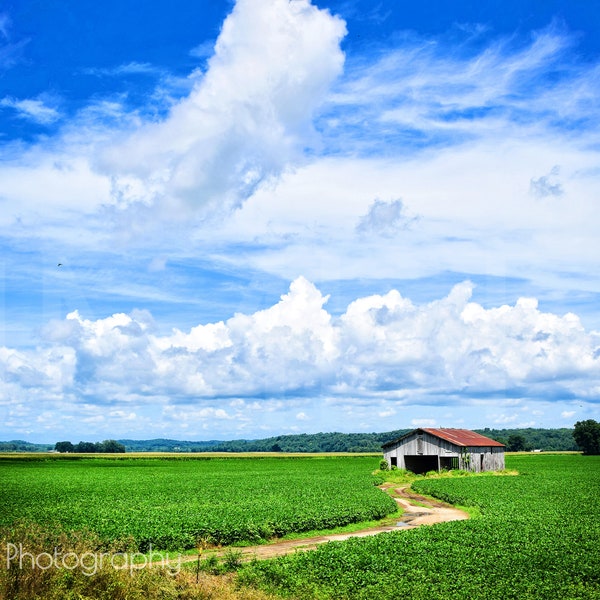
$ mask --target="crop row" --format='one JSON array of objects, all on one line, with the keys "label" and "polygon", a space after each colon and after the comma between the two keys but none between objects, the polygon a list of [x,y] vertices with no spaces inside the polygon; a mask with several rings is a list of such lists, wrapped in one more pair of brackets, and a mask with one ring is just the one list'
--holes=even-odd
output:
[{"label": "crop row", "polygon": [[381,518],[395,510],[395,503],[376,487],[370,473],[378,464],[371,456],[351,458],[277,459],[222,459],[175,461],[135,459],[114,461],[107,459],[39,461],[0,463],[0,525],[9,525],[20,518],[43,524],[57,522],[69,529],[90,529],[109,541],[132,536],[141,550],[148,547],[171,549],[194,547],[200,537],[216,544],[232,544],[238,542],[257,542],[295,532],[332,528],[366,520]]},{"label": "crop row", "polygon": [[600,599],[600,486],[600,457],[575,456],[516,456],[507,458],[507,466],[520,471],[521,475],[509,477],[473,477],[419,481],[412,485],[414,489],[452,502],[479,507],[482,516],[469,520],[327,544],[310,553],[301,553],[248,566],[242,575],[246,582],[281,591],[294,597],[351,600],[406,598],[429,600],[493,600]]}]

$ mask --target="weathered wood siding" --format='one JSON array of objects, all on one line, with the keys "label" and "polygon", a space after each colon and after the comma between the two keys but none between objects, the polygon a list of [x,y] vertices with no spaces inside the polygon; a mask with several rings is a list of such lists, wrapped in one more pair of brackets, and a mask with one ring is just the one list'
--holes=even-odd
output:
[{"label": "weathered wood siding", "polygon": [[504,449],[499,447],[469,447],[461,449],[460,466],[461,469],[476,472],[503,470],[505,466]]},{"label": "weathered wood siding", "polygon": [[395,463],[398,469],[407,469],[405,457],[438,457],[437,460],[429,459],[434,468],[443,468],[449,459],[457,459],[459,469],[476,472],[498,470],[505,469],[504,448],[491,446],[473,447],[463,447],[425,432],[421,433],[414,432],[393,446],[385,446],[384,457],[390,466]]}]

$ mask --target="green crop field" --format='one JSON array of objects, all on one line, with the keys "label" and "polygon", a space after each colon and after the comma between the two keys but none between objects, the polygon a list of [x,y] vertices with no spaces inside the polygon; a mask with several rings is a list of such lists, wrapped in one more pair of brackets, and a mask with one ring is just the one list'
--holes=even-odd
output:
[{"label": "green crop field", "polygon": [[0,459],[0,525],[9,525],[20,518],[42,524],[60,523],[66,530],[91,529],[107,541],[132,536],[140,549],[153,548],[171,549],[193,548],[199,538],[206,538],[216,544],[253,543],[294,532],[331,528],[382,517],[396,510],[396,504],[373,484],[377,483],[371,473],[379,465],[377,457],[250,458],[236,459],[92,458],[74,459],[46,458]]},{"label": "green crop field", "polygon": [[[356,600],[410,598],[416,600],[598,600],[600,594],[600,456],[527,454],[507,457],[507,468],[517,470],[520,475],[500,477],[470,476],[442,479],[416,478],[413,489],[454,503],[477,508],[474,519],[323,544],[317,550],[245,565],[238,573],[240,583],[258,587],[285,599]],[[167,459],[163,458],[70,458],[0,459],[0,525],[8,527],[17,520],[32,521],[51,528],[57,522],[67,529],[90,529],[109,541],[132,535],[138,548],[175,549],[194,546],[199,537],[209,537],[215,543],[258,542],[275,535],[339,526],[383,516],[396,508],[392,500],[374,486],[377,457],[347,457]],[[56,596],[60,598],[62,579],[56,574]],[[44,570],[38,577],[54,574]]]},{"label": "green crop field", "polygon": [[438,524],[434,526],[327,544],[312,552],[300,553],[274,560],[257,563],[246,568],[242,575],[244,581],[283,593],[286,597],[346,600],[359,600],[409,598],[413,600],[510,600],[599,599],[600,592],[600,457],[572,455],[507,456],[507,467],[520,471],[519,477],[469,477],[450,479],[422,479],[413,484],[413,489],[455,503],[478,507],[481,516],[465,521]]}]

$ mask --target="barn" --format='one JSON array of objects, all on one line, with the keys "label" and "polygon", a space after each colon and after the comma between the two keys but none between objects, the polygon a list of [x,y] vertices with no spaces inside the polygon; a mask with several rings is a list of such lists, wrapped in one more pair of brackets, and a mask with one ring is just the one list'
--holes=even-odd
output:
[{"label": "barn", "polygon": [[501,470],[505,468],[504,445],[496,441],[470,430],[450,428],[419,428],[395,440],[389,441],[382,446],[385,458],[391,467],[395,466],[399,469],[404,469],[417,473],[425,473],[432,470],[451,469],[458,469],[476,472]]}]

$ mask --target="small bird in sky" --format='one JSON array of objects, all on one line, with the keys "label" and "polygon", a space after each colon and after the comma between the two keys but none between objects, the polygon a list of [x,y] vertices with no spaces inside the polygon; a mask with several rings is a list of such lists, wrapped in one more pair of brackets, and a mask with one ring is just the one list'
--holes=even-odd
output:
[{"label": "small bird in sky", "polygon": [[62,263],[58,263],[57,266],[60,267],[62,266]]}]

